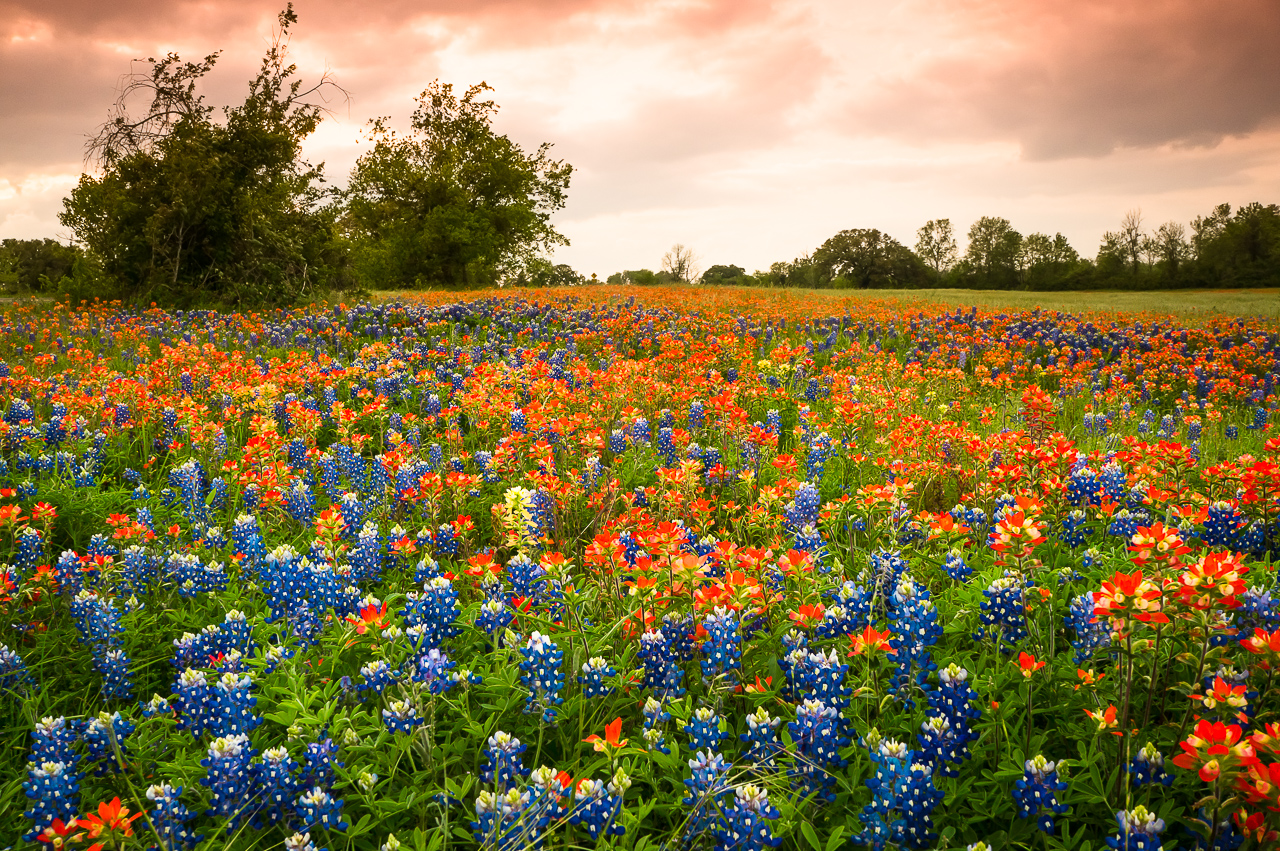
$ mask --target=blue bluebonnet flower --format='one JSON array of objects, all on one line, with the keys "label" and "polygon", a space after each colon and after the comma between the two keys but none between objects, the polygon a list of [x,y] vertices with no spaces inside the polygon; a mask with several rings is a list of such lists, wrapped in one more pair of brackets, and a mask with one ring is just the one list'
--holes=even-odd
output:
[{"label": "blue bluebonnet flower", "polygon": [[1039,755],[1025,762],[1023,777],[1016,781],[1013,797],[1018,809],[1018,818],[1037,817],[1037,825],[1044,833],[1053,835],[1055,828],[1053,816],[1065,813],[1069,807],[1059,803],[1055,793],[1066,790],[1067,784],[1058,778],[1055,763]]},{"label": "blue bluebonnet flower", "polygon": [[[133,722],[123,717],[118,711],[110,715],[104,714],[85,723],[83,729],[82,738],[86,746],[89,760],[98,764],[95,768],[95,776],[118,772],[122,767],[122,761],[128,753],[128,738],[137,726]],[[118,746],[119,754],[115,751]]]},{"label": "blue bluebonnet flower", "polygon": [[933,830],[932,813],[944,795],[933,783],[932,765],[917,761],[918,754],[897,741],[881,738],[873,732],[866,741],[871,759],[876,766],[876,774],[865,782],[872,793],[872,801],[862,810],[863,831],[854,838],[855,842],[880,851],[890,844],[922,848],[932,843],[936,836]]},{"label": "blue bluebonnet flower", "polygon": [[233,832],[247,816],[256,810],[258,793],[256,773],[252,760],[255,753],[246,734],[237,734],[231,736],[216,738],[208,749],[208,757],[199,763],[207,769],[207,775],[200,780],[201,784],[209,787],[211,794],[207,815],[227,819],[227,832]]},{"label": "blue bluebonnet flower", "polygon": [[32,806],[23,814],[32,824],[31,829],[22,837],[29,842],[35,841],[38,835],[60,818],[64,823],[70,822],[79,811],[80,789],[80,775],[66,762],[48,760],[29,763],[27,780],[21,785]]},{"label": "blue bluebonnet flower", "polygon": [[386,661],[381,659],[374,659],[362,666],[360,672],[365,681],[361,686],[361,690],[371,690],[378,694],[382,694],[384,690],[398,679],[398,671]]},{"label": "blue bluebonnet flower", "polygon": [[420,655],[410,676],[411,680],[426,684],[428,693],[435,695],[443,694],[465,678],[462,672],[453,672],[456,665],[445,653],[437,648],[432,648]]},{"label": "blue bluebonnet flower", "polygon": [[1024,602],[1024,582],[1020,577],[1007,573],[992,582],[983,592],[986,601],[980,604],[982,629],[974,636],[976,640],[991,639],[1002,652],[1009,653],[1027,636]]},{"label": "blue bluebonnet flower", "polygon": [[603,781],[586,779],[579,782],[575,790],[575,800],[569,821],[572,825],[584,825],[594,842],[601,836],[620,836],[625,834],[625,828],[616,822],[622,809],[624,792],[632,785],[629,778],[620,768],[606,785]]},{"label": "blue bluebonnet flower", "polygon": [[0,643],[0,698],[10,695],[21,695],[25,694],[36,686],[35,680],[23,659],[6,645]]},{"label": "blue bluebonnet flower", "polygon": [[1087,518],[1086,513],[1078,508],[1065,514],[1062,519],[1062,527],[1059,534],[1060,540],[1068,546],[1074,548],[1082,546],[1086,542],[1087,532],[1086,526]]},{"label": "blue bluebonnet flower", "polygon": [[175,851],[194,848],[204,836],[192,832],[187,826],[194,814],[180,801],[183,787],[174,787],[166,783],[149,785],[145,795],[153,805],[150,816],[152,826],[162,843],[162,847]]},{"label": "blue bluebonnet flower", "polygon": [[482,771],[482,778],[485,782],[494,784],[496,789],[501,790],[514,785],[517,779],[527,775],[528,771],[523,765],[521,754],[526,750],[526,746],[517,738],[503,731],[498,731],[489,738],[485,753],[487,762]]},{"label": "blue bluebonnet flower", "polygon": [[381,712],[384,724],[389,732],[411,734],[422,723],[422,719],[418,716],[416,709],[410,701],[404,700],[393,700]]},{"label": "blue bluebonnet flower", "polygon": [[641,636],[638,654],[645,669],[644,687],[653,689],[656,696],[663,700],[677,698],[684,695],[685,690],[681,685],[685,671],[678,665],[671,639],[667,637],[664,630],[655,630],[649,629]]},{"label": "blue bluebonnet flower", "polygon": [[959,549],[952,549],[945,558],[943,566],[944,571],[954,580],[963,582],[968,580],[972,573],[972,570],[967,563]]},{"label": "blue bluebonnet flower", "polygon": [[708,707],[700,707],[695,709],[690,719],[685,726],[685,731],[690,738],[690,750],[695,752],[702,751],[718,751],[720,743],[727,735],[720,729],[720,718],[714,710]]},{"label": "blue bluebonnet flower", "polygon": [[1110,628],[1105,620],[1097,618],[1094,613],[1094,592],[1086,592],[1072,599],[1068,614],[1064,618],[1064,624],[1076,634],[1071,643],[1075,650],[1074,661],[1078,666],[1091,656],[1096,649],[1109,646],[1112,640]]},{"label": "blue bluebonnet flower", "polygon": [[584,697],[606,697],[613,693],[613,688],[605,683],[606,678],[617,676],[617,670],[603,657],[592,657],[582,665],[582,673],[578,675],[577,680],[583,689]]},{"label": "blue bluebonnet flower", "polygon": [[669,755],[670,749],[665,744],[664,729],[660,726],[671,719],[671,714],[665,710],[664,704],[659,700],[651,696],[646,699],[641,710],[645,720],[642,736],[649,750]]},{"label": "blue bluebonnet flower", "polygon": [[304,757],[305,769],[301,778],[303,787],[319,787],[327,789],[331,787],[336,777],[335,767],[342,767],[343,763],[336,759],[338,747],[330,737],[320,741],[309,743],[306,747]]},{"label": "blue bluebonnet flower", "polygon": [[753,784],[747,784],[735,788],[733,806],[725,810],[715,830],[717,842],[716,851],[760,851],[780,845],[782,840],[772,834],[771,822],[780,817],[781,812],[770,804],[767,791]]},{"label": "blue bluebonnet flower", "polygon": [[253,712],[257,699],[251,694],[252,680],[248,675],[228,672],[223,674],[215,683],[210,695],[212,706],[210,717],[210,730],[216,736],[229,736],[242,733],[248,734],[261,723],[261,719]]},{"label": "blue bluebonnet flower", "polygon": [[790,775],[802,795],[817,794],[820,798],[829,799],[833,797],[831,789],[835,781],[833,770],[843,767],[848,761],[840,757],[839,750],[850,741],[842,728],[846,726],[838,709],[818,700],[804,699],[798,707],[796,720],[788,723],[788,729],[795,744],[794,760]]},{"label": "blue bluebonnet flower", "polygon": [[1153,743],[1149,742],[1137,752],[1127,768],[1135,786],[1141,786],[1149,784],[1161,784],[1167,786],[1171,785],[1173,781],[1173,776],[1164,770],[1164,756]]},{"label": "blue bluebonnet flower", "polygon": [[333,798],[329,792],[319,787],[312,787],[297,798],[295,806],[298,817],[306,828],[320,827],[328,830],[345,831],[348,825],[342,818],[342,800]]},{"label": "blue bluebonnet flower", "polygon": [[787,657],[788,664],[785,670],[790,687],[789,698],[798,703],[810,699],[819,701],[838,710],[847,707],[852,690],[844,684],[849,665],[844,663],[833,647],[826,655],[820,651],[812,653],[804,649],[793,650]]},{"label": "blue bluebonnet flower", "polygon": [[298,795],[299,785],[297,774],[299,766],[284,747],[274,747],[263,751],[261,764],[255,767],[261,795],[261,807],[254,816],[256,826],[287,824],[292,819],[294,801]]},{"label": "blue bluebonnet flower", "polygon": [[531,691],[526,701],[525,713],[540,711],[544,723],[554,723],[558,707],[565,700],[559,695],[564,685],[564,675],[560,667],[563,660],[563,654],[549,637],[535,631],[521,650],[523,659],[520,664],[521,682]]},{"label": "blue bluebonnet flower", "polygon": [[1115,816],[1119,832],[1119,836],[1107,837],[1106,841],[1109,846],[1117,851],[1158,851],[1162,844],[1160,836],[1165,827],[1165,822],[1140,804],[1133,809],[1118,811]]},{"label": "blue bluebonnet flower", "polygon": [[745,757],[757,770],[766,771],[774,769],[776,765],[775,759],[782,753],[782,746],[777,737],[777,731],[782,719],[770,715],[764,707],[758,707],[756,711],[746,717],[747,732],[739,735],[740,740],[749,746]]},{"label": "blue bluebonnet flower", "polygon": [[694,759],[687,761],[693,776],[683,781],[687,792],[681,803],[687,810],[684,836],[691,840],[700,835],[713,825],[716,813],[723,810],[731,789],[726,780],[731,766],[720,754],[708,751],[698,751]]},{"label": "blue bluebonnet flower", "polygon": [[706,616],[703,621],[703,626],[709,636],[702,646],[705,657],[701,662],[704,681],[723,676],[730,685],[735,681],[733,672],[741,668],[741,649],[742,637],[739,631],[739,619],[734,611],[721,607],[716,607],[714,611]]}]

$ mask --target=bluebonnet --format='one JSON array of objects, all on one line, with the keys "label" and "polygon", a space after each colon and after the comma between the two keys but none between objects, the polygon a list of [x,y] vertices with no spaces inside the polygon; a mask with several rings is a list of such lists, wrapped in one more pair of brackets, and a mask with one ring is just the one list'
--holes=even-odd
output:
[{"label": "bluebonnet", "polygon": [[1062,527],[1059,534],[1060,540],[1068,546],[1074,548],[1082,546],[1085,542],[1087,534],[1086,524],[1087,517],[1084,511],[1077,509],[1066,513],[1062,519]]},{"label": "bluebonnet", "polygon": [[418,716],[416,708],[408,700],[392,700],[381,713],[384,724],[390,733],[399,733],[412,734],[417,726],[422,723],[422,719]]},{"label": "bluebonnet", "polygon": [[410,675],[411,680],[425,684],[429,694],[438,695],[445,693],[464,678],[464,673],[452,670],[457,666],[442,650],[432,647],[416,659],[416,666]]},{"label": "bluebonnet", "polygon": [[778,739],[777,732],[781,719],[771,715],[762,707],[758,707],[756,711],[746,717],[747,732],[739,735],[740,740],[749,747],[745,756],[758,770],[765,771],[775,769],[775,759],[782,753],[782,746]]},{"label": "bluebonnet", "polygon": [[931,765],[917,761],[918,754],[897,741],[879,738],[878,733],[868,737],[867,745],[870,757],[876,766],[876,774],[865,781],[872,794],[872,801],[862,810],[863,831],[853,838],[855,842],[879,851],[890,844],[924,848],[934,840],[932,812],[944,795],[933,783]]},{"label": "bluebonnet", "polygon": [[728,608],[716,607],[714,611],[706,616],[703,621],[703,627],[709,635],[701,647],[705,656],[701,663],[702,673],[704,680],[712,680],[718,677],[725,677],[728,683],[734,683],[734,672],[741,668],[741,647],[742,639],[739,629],[739,621],[736,613]]},{"label": "bluebonnet", "polygon": [[986,601],[980,604],[982,629],[974,636],[976,640],[988,639],[994,641],[1002,652],[1012,652],[1017,643],[1027,636],[1023,593],[1024,589],[1023,581],[1017,576],[1007,573],[992,582],[983,592]]},{"label": "bluebonnet", "polygon": [[207,815],[227,820],[227,831],[232,833],[257,806],[257,784],[256,771],[251,762],[255,753],[245,733],[215,739],[208,749],[208,757],[199,763],[207,769],[207,775],[200,780],[201,784],[209,787],[211,795]]},{"label": "bluebonnet", "polygon": [[746,784],[735,788],[732,807],[725,810],[715,830],[717,842],[716,851],[761,851],[765,848],[778,847],[782,839],[773,836],[770,822],[780,817],[780,811],[771,805],[766,790],[753,784]]},{"label": "bluebonnet", "polygon": [[943,565],[944,571],[953,579],[961,582],[966,581],[972,575],[972,570],[963,557],[962,553],[957,549],[952,549],[945,558]]},{"label": "bluebonnet", "polygon": [[544,723],[554,723],[557,712],[556,707],[564,702],[560,694],[564,684],[564,675],[560,667],[563,660],[563,654],[549,637],[535,631],[527,641],[521,652],[523,658],[520,664],[521,682],[531,691],[526,700],[525,713],[540,711]]},{"label": "bluebonnet", "polygon": [[210,731],[216,736],[229,736],[249,733],[261,723],[261,719],[253,711],[257,701],[251,693],[252,681],[248,675],[228,672],[223,674],[215,683],[209,695],[211,705],[209,727]]},{"label": "bluebonnet", "polygon": [[617,670],[610,665],[604,657],[592,657],[582,665],[582,672],[578,675],[577,680],[582,687],[584,696],[589,697],[606,697],[613,693],[613,688],[605,683],[606,678],[617,676]]},{"label": "bluebonnet", "polygon": [[1054,816],[1065,813],[1069,807],[1058,802],[1057,793],[1066,790],[1067,784],[1058,778],[1055,763],[1039,755],[1025,762],[1023,777],[1016,781],[1013,797],[1018,809],[1018,818],[1037,817],[1037,823],[1040,830],[1051,836],[1055,831]]},{"label": "bluebonnet", "polygon": [[552,797],[544,792],[535,798],[535,790],[514,788],[496,792],[485,790],[480,791],[475,802],[476,820],[471,822],[474,840],[487,851],[522,851],[541,848],[546,825],[541,822],[555,804],[547,805]]},{"label": "bluebonnet", "polygon": [[526,750],[526,746],[517,738],[503,731],[498,731],[489,737],[485,753],[486,763],[482,771],[482,778],[484,782],[493,784],[498,791],[503,790],[514,785],[518,779],[527,775],[529,771],[523,765],[521,754]]},{"label": "bluebonnet", "polygon": [[700,751],[688,762],[692,777],[683,781],[688,790],[681,803],[687,810],[685,836],[691,839],[700,835],[714,824],[716,813],[724,809],[725,801],[732,792],[726,781],[731,766],[718,752]]},{"label": "bluebonnet", "polygon": [[284,747],[273,747],[263,751],[261,764],[255,767],[261,791],[261,809],[256,812],[254,821],[256,826],[285,824],[292,820],[294,802],[298,794],[299,782],[297,775],[299,766]]},{"label": "bluebonnet", "polygon": [[714,710],[708,707],[700,707],[695,709],[690,719],[685,726],[685,731],[690,739],[690,750],[695,752],[702,751],[718,751],[720,743],[727,735],[720,729],[720,718]]},{"label": "bluebonnet", "polygon": [[671,719],[670,713],[666,711],[662,702],[652,696],[647,698],[641,710],[645,720],[642,736],[649,750],[669,754],[670,750],[665,744],[665,738],[663,730],[660,725]]},{"label": "bluebonnet", "polygon": [[496,643],[500,632],[508,626],[514,618],[514,612],[504,601],[491,599],[483,602],[475,625],[488,634]]},{"label": "bluebonnet", "polygon": [[838,710],[847,707],[852,689],[845,685],[845,678],[850,666],[841,661],[833,647],[828,653],[810,652],[802,647],[788,653],[786,673],[790,687],[789,695],[797,703],[807,700],[816,700]]},{"label": "bluebonnet", "polygon": [[366,681],[361,685],[361,690],[371,690],[378,694],[382,694],[385,689],[398,679],[398,671],[384,659],[374,659],[362,666],[360,672]]},{"label": "bluebonnet", "polygon": [[1109,846],[1117,851],[1159,851],[1162,844],[1160,836],[1165,827],[1165,822],[1140,804],[1133,809],[1118,811],[1115,817],[1119,832],[1119,836],[1107,837],[1106,841]]},{"label": "bluebonnet", "polygon": [[30,808],[23,814],[32,824],[32,828],[22,837],[30,842],[35,841],[37,836],[57,819],[61,819],[64,823],[70,822],[79,811],[80,776],[69,763],[58,761],[44,761],[29,763],[27,780],[22,784],[26,796],[31,802]]},{"label": "bluebonnet", "polygon": [[1153,743],[1149,742],[1136,753],[1127,768],[1135,786],[1141,786],[1151,784],[1171,785],[1173,781],[1173,776],[1164,770],[1164,757]]},{"label": "bluebonnet", "polygon": [[942,635],[942,628],[938,620],[938,613],[925,587],[916,584],[909,575],[902,574],[889,601],[895,636],[890,642],[896,667],[891,686],[896,695],[911,706],[911,699],[906,692],[911,689],[928,690],[927,675],[937,667],[932,661],[931,648]]},{"label": "bluebonnet", "polygon": [[849,742],[843,730],[845,722],[836,708],[817,700],[805,699],[798,706],[796,720],[788,723],[788,729],[795,744],[794,760],[790,773],[794,782],[803,795],[816,793],[821,798],[833,798],[831,789],[835,781],[833,770],[843,767],[848,761],[840,757],[839,750]]},{"label": "bluebonnet", "polygon": [[1068,613],[1064,618],[1064,624],[1076,634],[1071,643],[1075,649],[1074,660],[1077,665],[1082,664],[1096,649],[1109,646],[1111,642],[1111,633],[1109,625],[1106,621],[1096,617],[1094,613],[1095,604],[1093,592],[1086,592],[1073,598]]},{"label": "bluebonnet", "polygon": [[343,763],[336,759],[338,748],[330,737],[320,741],[309,743],[306,747],[304,757],[305,769],[301,778],[303,786],[327,788],[331,787],[336,777],[335,767],[342,767]]},{"label": "bluebonnet", "polygon": [[[98,763],[94,772],[97,777],[109,772],[118,772],[123,766],[122,762],[128,751],[128,738],[137,726],[131,721],[123,717],[118,711],[110,715],[105,714],[89,720],[84,726],[82,735],[90,761]],[[119,754],[115,751],[119,747]]]},{"label": "bluebonnet", "polygon": [[666,636],[664,630],[648,630],[641,636],[638,654],[644,667],[645,672],[644,687],[653,689],[658,698],[665,699],[681,697],[686,692],[681,684],[685,672],[678,666],[671,639]]},{"label": "bluebonnet", "polygon": [[153,805],[150,815],[151,825],[165,848],[171,851],[180,851],[194,848],[203,837],[192,832],[187,826],[194,814],[180,800],[183,787],[174,787],[167,783],[149,785],[145,795]]},{"label": "bluebonnet", "polygon": [[603,781],[585,779],[579,782],[575,791],[575,800],[570,823],[584,826],[594,842],[601,836],[620,836],[625,834],[625,828],[616,822],[622,808],[622,798],[630,783],[630,779],[619,769],[607,785]]},{"label": "bluebonnet", "polygon": [[23,659],[6,645],[0,643],[0,697],[12,694],[23,695],[36,686],[35,681]]},{"label": "bluebonnet", "polygon": [[333,798],[329,792],[319,787],[313,787],[300,795],[295,802],[296,813],[306,828],[322,827],[328,830],[345,831],[348,825],[342,818],[342,800]]}]

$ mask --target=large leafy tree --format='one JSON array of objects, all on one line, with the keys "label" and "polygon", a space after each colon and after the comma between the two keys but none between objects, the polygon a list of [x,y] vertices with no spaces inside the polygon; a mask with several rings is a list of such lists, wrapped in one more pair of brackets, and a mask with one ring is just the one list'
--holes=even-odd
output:
[{"label": "large leafy tree", "polygon": [[351,242],[353,262],[359,275],[374,287],[480,285],[494,282],[502,275],[535,265],[540,253],[569,243],[550,223],[550,216],[564,205],[573,167],[549,157],[550,143],[543,143],[532,154],[491,126],[499,106],[482,94],[493,89],[483,83],[472,86],[460,97],[437,79],[418,98],[409,133],[401,136],[389,127],[388,117],[371,121],[370,136],[374,147],[358,159],[345,194],[344,229]]},{"label": "large leafy tree", "polygon": [[830,238],[814,252],[812,260],[824,279],[842,278],[857,288],[908,288],[921,286],[925,276],[925,268],[922,262],[915,254],[892,237],[875,229],[851,229],[842,231]]},{"label": "large leafy tree", "polygon": [[1019,265],[1021,257],[1022,236],[1013,228],[1007,219],[984,216],[975,221],[968,232],[969,241],[964,258],[964,263],[973,285],[982,288],[1008,289],[1016,287],[1019,282]]},{"label": "large leafy tree", "polygon": [[[279,28],[243,103],[216,111],[198,93],[198,83],[217,63],[216,52],[199,62],[184,62],[175,54],[149,61],[149,70],[131,75],[111,115],[89,146],[96,174],[85,174],[65,202],[60,219],[95,256],[125,297],[171,304],[218,303],[245,306],[291,303],[326,283],[333,259],[332,218],[323,208],[322,170],[301,158],[301,143],[322,122],[323,108],[312,99],[333,84],[326,78],[305,89],[287,60],[289,27],[298,20],[291,6],[278,16]],[[150,101],[140,115],[129,110],[141,94]]]}]

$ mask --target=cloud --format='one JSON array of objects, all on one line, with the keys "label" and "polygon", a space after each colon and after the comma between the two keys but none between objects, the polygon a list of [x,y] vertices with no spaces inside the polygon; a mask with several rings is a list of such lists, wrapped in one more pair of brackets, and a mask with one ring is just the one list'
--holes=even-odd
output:
[{"label": "cloud", "polygon": [[1271,0],[1153,0],[1146,2],[1079,0],[1027,3],[1016,0],[982,0],[960,4],[951,0],[933,9],[942,25],[934,39],[921,47],[922,58],[879,76],[869,95],[848,104],[847,125],[903,138],[1017,139],[1027,159],[1046,160],[1076,156],[1102,156],[1118,149],[1168,146],[1211,147],[1227,137],[1246,135],[1280,123],[1280,4]]}]

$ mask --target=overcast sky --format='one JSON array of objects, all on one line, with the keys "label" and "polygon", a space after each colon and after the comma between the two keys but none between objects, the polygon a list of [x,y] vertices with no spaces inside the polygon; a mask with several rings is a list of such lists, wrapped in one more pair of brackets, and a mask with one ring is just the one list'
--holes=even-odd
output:
[{"label": "overcast sky", "polygon": [[[369,117],[385,115],[404,128],[416,96],[436,77],[459,88],[484,80],[502,108],[495,126],[531,151],[543,140],[575,167],[567,205],[555,222],[573,243],[555,256],[587,274],[659,266],[663,252],[677,241],[693,247],[703,264],[734,263],[751,270],[808,253],[841,229],[877,226],[910,246],[926,219],[950,217],[960,237],[981,214],[1007,217],[1020,232],[1062,232],[1087,257],[1128,210],[1140,209],[1147,225],[1190,220],[1219,203],[1280,202],[1280,6],[1277,0],[913,0],[906,2],[835,0],[520,0],[407,0],[383,3],[301,0],[291,50],[305,80],[327,71],[352,95],[308,142],[308,152],[340,184],[363,148],[361,131]],[[68,236],[55,216],[82,169],[84,140],[103,121],[130,60],[175,51],[190,59],[225,51],[206,88],[210,103],[239,101],[260,59],[283,1],[0,0],[0,237]]]}]

